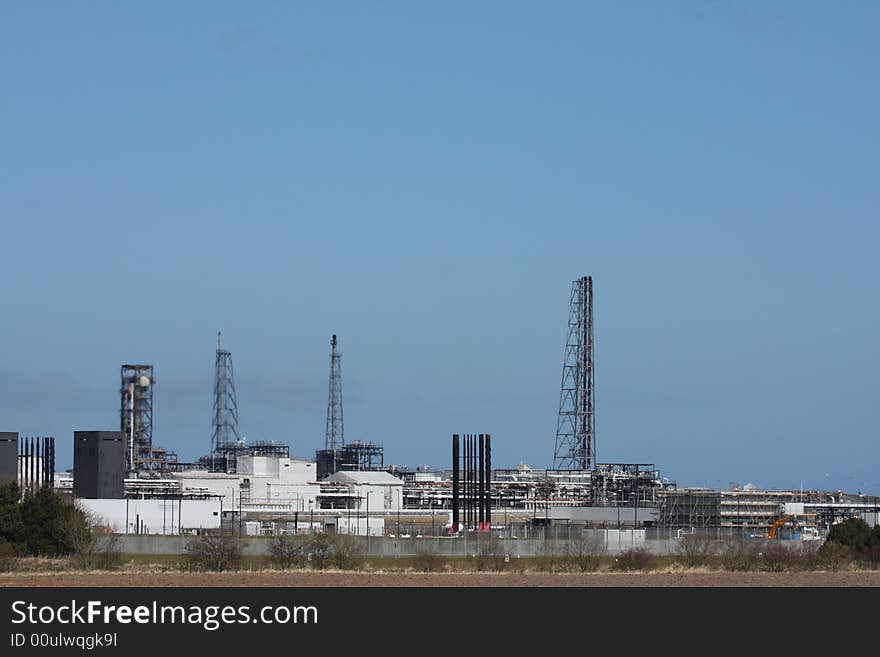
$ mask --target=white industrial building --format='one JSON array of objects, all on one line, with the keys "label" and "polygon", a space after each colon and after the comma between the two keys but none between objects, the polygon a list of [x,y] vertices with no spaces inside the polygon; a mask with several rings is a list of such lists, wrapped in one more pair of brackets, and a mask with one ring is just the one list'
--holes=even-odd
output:
[{"label": "white industrial building", "polygon": [[317,507],[320,487],[316,481],[316,470],[314,462],[285,457],[253,455],[254,456],[238,456],[235,474],[218,473],[199,470],[183,471],[169,475],[180,483],[180,492],[184,495],[214,495],[222,498],[224,509],[245,509],[264,506],[277,510],[304,511]]},{"label": "white industrial building", "polygon": [[403,508],[403,481],[386,472],[378,471],[340,471],[326,478],[325,482],[346,486],[350,497],[359,499],[359,509],[370,513],[377,512],[397,511]]},{"label": "white industrial building", "polygon": [[91,515],[99,525],[107,527],[115,533],[128,534],[161,534],[174,535],[190,530],[218,529],[221,524],[221,502],[220,498],[204,499],[157,499],[153,498],[139,499],[132,498],[116,499],[94,499],[78,498],[77,505],[85,512]]}]

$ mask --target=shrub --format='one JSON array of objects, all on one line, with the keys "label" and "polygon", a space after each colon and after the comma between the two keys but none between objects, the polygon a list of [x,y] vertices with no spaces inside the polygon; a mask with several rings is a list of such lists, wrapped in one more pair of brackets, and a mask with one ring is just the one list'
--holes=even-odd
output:
[{"label": "shrub", "polygon": [[20,489],[15,481],[0,485],[0,542],[5,542],[17,548],[22,542],[23,529],[20,504]]},{"label": "shrub", "polygon": [[73,502],[50,488],[41,488],[35,493],[26,495],[20,506],[20,543],[27,555],[53,557],[69,555],[75,551],[78,538],[89,533],[92,529],[89,520],[83,512],[75,506]]},{"label": "shrub", "polygon": [[294,535],[284,534],[279,534],[272,538],[269,548],[268,560],[273,567],[283,570],[302,568],[306,564],[307,558],[305,538]]},{"label": "shrub", "polygon": [[821,565],[819,551],[821,546],[819,541],[808,541],[801,544],[799,552],[799,569],[805,571],[821,570]]},{"label": "shrub", "polygon": [[735,537],[727,539],[722,543],[720,551],[721,563],[724,569],[730,571],[747,571],[757,569],[758,553],[755,543],[747,539]]},{"label": "shrub", "polygon": [[12,544],[4,540],[0,540],[0,572],[9,572],[15,570],[18,564],[19,556],[19,550]]},{"label": "shrub", "polygon": [[757,564],[761,570],[772,572],[782,572],[798,570],[802,569],[803,558],[796,546],[789,546],[786,541],[774,540],[770,540],[762,546]]},{"label": "shrub", "polygon": [[542,572],[552,573],[561,570],[564,564],[562,551],[555,541],[545,540],[539,544],[534,561],[536,569]]},{"label": "shrub", "polygon": [[712,562],[717,550],[715,541],[708,533],[692,533],[682,537],[679,542],[676,551],[679,560],[683,565],[691,568],[705,566]]},{"label": "shrub", "polygon": [[415,568],[423,572],[435,572],[444,568],[446,564],[446,559],[438,553],[433,543],[427,542],[418,546],[413,562]]},{"label": "shrub", "polygon": [[869,535],[865,546],[860,555],[863,560],[868,563],[871,567],[876,569],[880,564],[880,524],[874,526]]},{"label": "shrub", "polygon": [[656,558],[644,548],[634,548],[620,553],[615,560],[614,567],[616,570],[629,571],[643,571],[650,570],[656,566]]},{"label": "shrub", "polygon": [[831,541],[826,541],[818,550],[816,562],[818,567],[826,570],[837,571],[848,569],[851,565],[853,560],[853,551],[847,546],[842,543]]},{"label": "shrub", "polygon": [[192,538],[188,541],[185,551],[187,567],[191,570],[220,572],[238,569],[242,561],[242,546],[241,541],[232,535],[222,534],[205,534]]},{"label": "shrub", "polygon": [[305,547],[307,558],[311,565],[315,569],[322,570],[327,568],[331,565],[331,561],[333,554],[333,545],[331,537],[325,533],[314,533],[307,541]]},{"label": "shrub", "polygon": [[71,556],[71,563],[76,568],[86,570],[116,570],[122,565],[122,557],[119,536],[111,533],[102,533],[95,531],[94,527],[90,527],[88,533],[84,533],[78,538]]},{"label": "shrub", "polygon": [[331,537],[331,547],[332,551],[331,562],[336,569],[343,570],[354,570],[360,568],[363,563],[363,551],[361,547],[361,543],[353,536],[336,534]]},{"label": "shrub", "polygon": [[872,531],[865,521],[860,518],[851,518],[843,522],[833,525],[830,530],[827,537],[827,542],[838,543],[846,546],[851,549],[854,553],[858,553],[868,546],[872,536]]},{"label": "shrub", "polygon": [[601,563],[601,557],[605,552],[605,544],[603,536],[594,532],[595,533],[585,534],[572,539],[565,544],[564,551],[565,555],[572,565],[582,572],[594,572],[598,570]]},{"label": "shrub", "polygon": [[478,538],[475,559],[475,567],[478,572],[489,571],[499,572],[503,571],[506,565],[506,559],[503,544],[499,538],[491,535]]},{"label": "shrub", "polygon": [[870,543],[863,550],[860,555],[863,561],[864,561],[871,567],[875,569],[880,565],[880,542]]},{"label": "shrub", "polygon": [[331,567],[343,570],[353,570],[359,568],[363,561],[363,554],[361,543],[354,537],[347,535],[320,533],[316,533],[308,539],[305,545],[305,552],[309,561],[314,569],[322,570]]}]

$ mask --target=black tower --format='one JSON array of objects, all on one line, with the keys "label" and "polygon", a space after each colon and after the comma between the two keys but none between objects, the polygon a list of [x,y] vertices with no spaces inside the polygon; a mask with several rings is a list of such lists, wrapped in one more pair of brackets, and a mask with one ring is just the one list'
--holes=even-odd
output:
[{"label": "black tower", "polygon": [[126,439],[122,432],[114,431],[75,431],[74,436],[74,495],[83,498],[118,499],[123,498],[126,464]]}]

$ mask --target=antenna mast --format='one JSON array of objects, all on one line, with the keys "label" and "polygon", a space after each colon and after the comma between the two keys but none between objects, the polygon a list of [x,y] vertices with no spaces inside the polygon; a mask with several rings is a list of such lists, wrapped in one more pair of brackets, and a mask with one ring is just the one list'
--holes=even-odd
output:
[{"label": "antenna mast", "polygon": [[231,352],[223,349],[221,341],[221,333],[218,331],[215,365],[213,429],[211,444],[211,453],[214,454],[219,451],[239,443],[239,422]]},{"label": "antenna mast", "polygon": [[325,449],[334,451],[345,445],[342,397],[341,370],[340,365],[341,355],[337,350],[337,336],[333,334],[331,340],[331,354],[328,405],[325,429]]}]

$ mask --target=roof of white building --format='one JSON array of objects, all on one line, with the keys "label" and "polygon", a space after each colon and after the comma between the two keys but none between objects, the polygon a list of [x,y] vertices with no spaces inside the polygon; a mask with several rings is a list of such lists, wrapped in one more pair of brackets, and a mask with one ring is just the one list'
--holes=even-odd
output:
[{"label": "roof of white building", "polygon": [[364,471],[341,471],[327,477],[326,481],[331,482],[356,484],[367,485],[403,485],[403,481],[386,472]]}]

